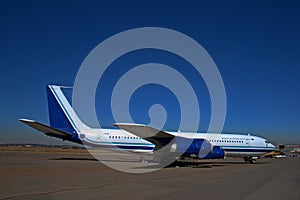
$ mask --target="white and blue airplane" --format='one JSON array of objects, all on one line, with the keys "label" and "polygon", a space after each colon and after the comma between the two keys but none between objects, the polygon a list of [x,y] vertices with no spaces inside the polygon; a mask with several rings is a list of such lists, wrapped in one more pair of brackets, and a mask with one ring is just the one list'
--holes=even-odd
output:
[{"label": "white and blue airplane", "polygon": [[47,94],[49,111],[50,125],[46,125],[29,119],[20,119],[20,121],[39,131],[43,132],[48,136],[55,137],[77,143],[104,148],[117,148],[129,151],[144,153],[153,153],[161,149],[167,149],[171,154],[176,153],[182,157],[189,157],[199,159],[218,159],[228,157],[242,157],[246,161],[252,163],[256,163],[256,159],[260,156],[274,150],[276,147],[264,138],[248,134],[225,134],[203,133],[173,132],[168,132],[156,129],[143,124],[121,123],[113,124],[120,129],[91,128],[83,123],[78,117],[62,90],[63,86],[47,85]]}]

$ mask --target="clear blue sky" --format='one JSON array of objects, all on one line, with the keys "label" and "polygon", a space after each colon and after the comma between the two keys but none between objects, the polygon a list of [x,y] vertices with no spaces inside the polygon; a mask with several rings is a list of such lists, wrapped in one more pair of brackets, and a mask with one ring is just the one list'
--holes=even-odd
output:
[{"label": "clear blue sky", "polygon": [[[25,117],[35,119],[41,122],[48,123],[48,116],[45,86],[51,84],[73,85],[78,70],[83,60],[92,49],[102,41],[115,34],[132,28],[152,26],[170,28],[181,32],[195,39],[207,50],[217,65],[223,78],[227,95],[227,114],[224,131],[231,132],[253,133],[267,138],[276,143],[300,143],[300,61],[299,57],[300,49],[300,1],[274,1],[270,2],[252,1],[204,1],[196,3],[185,1],[108,1],[104,3],[95,1],[62,2],[58,1],[0,1],[0,79],[2,94],[0,100],[0,142],[51,143],[58,143],[58,140],[46,137],[16,121]],[[209,100],[206,96],[206,100],[200,100],[203,123],[200,129],[205,131],[209,117]],[[106,127],[111,123],[109,114],[104,111],[100,115]],[[147,108],[137,107],[133,114],[134,118],[144,119],[137,111],[142,111]],[[122,63],[134,64],[129,54],[127,58],[121,58]],[[172,55],[164,55],[163,63],[167,63],[172,59]],[[158,54],[163,52],[150,52],[154,60],[159,58]],[[137,91],[135,101],[139,101],[139,91]],[[105,103],[98,106],[105,110]],[[169,129],[176,129],[175,125],[170,125]],[[177,64],[176,59],[168,64]],[[136,52],[138,56],[142,56],[143,52]],[[150,100],[146,104],[156,103]],[[157,91],[164,89],[157,87]]]}]

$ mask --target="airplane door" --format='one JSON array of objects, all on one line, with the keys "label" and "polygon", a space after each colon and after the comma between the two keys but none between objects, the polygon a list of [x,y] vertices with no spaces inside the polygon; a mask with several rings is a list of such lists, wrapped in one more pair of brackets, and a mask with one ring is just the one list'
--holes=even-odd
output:
[{"label": "airplane door", "polygon": [[246,138],[246,146],[249,146],[250,138],[250,134],[248,134]]}]

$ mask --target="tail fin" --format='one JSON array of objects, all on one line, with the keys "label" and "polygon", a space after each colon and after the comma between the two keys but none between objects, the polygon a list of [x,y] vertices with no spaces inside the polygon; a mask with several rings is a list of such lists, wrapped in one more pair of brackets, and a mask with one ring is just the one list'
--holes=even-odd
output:
[{"label": "tail fin", "polygon": [[35,129],[44,133],[48,136],[56,137],[65,140],[82,144],[82,140],[78,138],[82,138],[82,133],[86,132],[90,132],[90,128],[83,123],[81,121],[76,114],[71,105],[62,91],[62,86],[48,85],[47,88],[47,93],[49,113],[50,122],[50,126],[33,120],[25,119],[18,119],[22,122]]},{"label": "tail fin", "polygon": [[49,85],[47,87],[47,92],[48,104],[50,123],[51,127],[62,130],[72,133],[80,133],[84,130],[89,128],[80,120],[70,104],[62,90],[63,86]]}]

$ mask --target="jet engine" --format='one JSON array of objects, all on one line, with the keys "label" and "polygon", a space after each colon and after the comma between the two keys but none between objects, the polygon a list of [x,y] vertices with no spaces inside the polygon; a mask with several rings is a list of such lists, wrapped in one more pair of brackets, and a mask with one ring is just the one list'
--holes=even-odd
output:
[{"label": "jet engine", "polygon": [[219,146],[215,146],[213,147],[207,140],[203,139],[193,139],[180,137],[176,137],[174,142],[171,144],[170,148],[170,152],[180,154],[181,156],[185,156],[190,157],[202,159],[213,159],[224,158],[225,154],[224,150],[222,150]]}]

